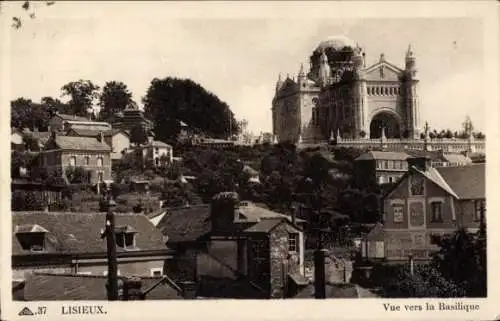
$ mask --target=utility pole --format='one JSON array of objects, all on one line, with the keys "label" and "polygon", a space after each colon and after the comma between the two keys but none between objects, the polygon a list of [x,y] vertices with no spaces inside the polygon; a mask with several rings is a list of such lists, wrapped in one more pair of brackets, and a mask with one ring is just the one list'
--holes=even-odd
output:
[{"label": "utility pole", "polygon": [[108,301],[114,301],[118,300],[118,287],[117,264],[116,246],[115,227],[115,218],[113,210],[116,205],[112,197],[110,190],[107,190],[106,196],[107,198],[107,211],[105,225],[105,231],[102,236],[102,238],[106,237],[107,245],[108,273],[107,289],[108,297]]}]

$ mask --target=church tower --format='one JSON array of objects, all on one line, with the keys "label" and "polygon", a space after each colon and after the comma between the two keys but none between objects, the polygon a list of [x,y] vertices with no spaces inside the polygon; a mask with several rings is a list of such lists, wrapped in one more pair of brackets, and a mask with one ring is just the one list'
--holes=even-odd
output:
[{"label": "church tower", "polygon": [[420,135],[419,114],[419,106],[418,85],[419,81],[417,76],[416,61],[413,51],[410,44],[406,53],[405,60],[404,82],[403,84],[405,105],[406,109],[406,127],[408,135],[408,138],[418,139]]},{"label": "church tower", "polygon": [[354,49],[354,53],[352,57],[353,67],[353,100],[354,122],[354,126],[355,130],[354,134],[356,138],[367,135],[369,130],[367,115],[367,94],[366,81],[364,69],[364,59],[362,49],[357,45]]}]

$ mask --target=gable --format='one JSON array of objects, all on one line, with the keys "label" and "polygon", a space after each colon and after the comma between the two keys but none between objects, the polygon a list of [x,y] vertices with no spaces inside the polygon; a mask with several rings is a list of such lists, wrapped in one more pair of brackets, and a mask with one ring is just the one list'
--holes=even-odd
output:
[{"label": "gable", "polygon": [[399,77],[402,72],[402,70],[395,66],[389,63],[385,62],[378,62],[365,70],[365,76],[368,81],[399,81]]}]

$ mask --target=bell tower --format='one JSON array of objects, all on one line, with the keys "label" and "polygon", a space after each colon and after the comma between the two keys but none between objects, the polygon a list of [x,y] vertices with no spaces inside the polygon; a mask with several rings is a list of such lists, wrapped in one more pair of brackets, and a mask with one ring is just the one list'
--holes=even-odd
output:
[{"label": "bell tower", "polygon": [[354,54],[352,58],[353,66],[353,94],[354,128],[354,137],[358,138],[363,136],[362,132],[364,132],[364,136],[369,135],[369,126],[366,125],[368,121],[367,116],[367,98],[366,79],[364,69],[364,57],[361,49],[358,44],[354,50]]},{"label": "bell tower", "polygon": [[405,61],[404,82],[403,86],[404,92],[404,100],[406,115],[406,128],[409,138],[417,139],[420,137],[419,110],[419,104],[418,87],[419,81],[417,76],[416,61],[411,45],[410,44],[405,56]]}]

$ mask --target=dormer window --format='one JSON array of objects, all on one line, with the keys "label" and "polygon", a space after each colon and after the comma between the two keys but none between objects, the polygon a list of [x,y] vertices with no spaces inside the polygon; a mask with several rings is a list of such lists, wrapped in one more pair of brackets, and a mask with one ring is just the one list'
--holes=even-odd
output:
[{"label": "dormer window", "polygon": [[118,227],[115,229],[116,245],[121,248],[126,249],[134,249],[136,246],[136,242],[135,237],[137,232],[131,227],[129,226],[121,226],[123,227]]},{"label": "dormer window", "polygon": [[40,226],[36,224],[32,225],[26,225],[16,226],[16,235],[19,242],[23,250],[28,251],[37,252],[41,252],[45,250],[45,242],[47,230]]}]

